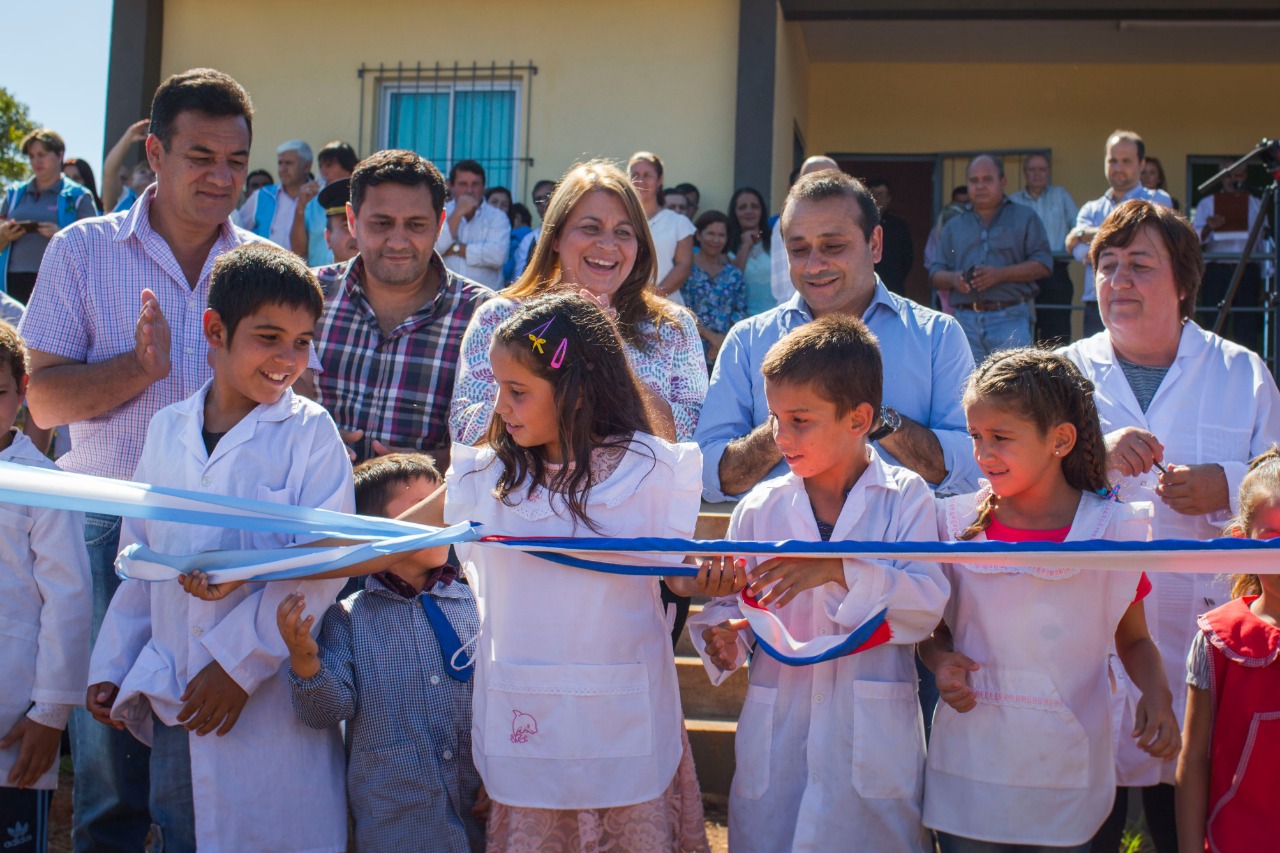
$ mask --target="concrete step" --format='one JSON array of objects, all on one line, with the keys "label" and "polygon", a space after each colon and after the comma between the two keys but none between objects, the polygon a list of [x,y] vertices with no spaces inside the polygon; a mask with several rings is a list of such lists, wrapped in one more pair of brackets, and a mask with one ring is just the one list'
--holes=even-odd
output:
[{"label": "concrete step", "polygon": [[709,718],[686,718],[685,723],[689,738],[701,791],[704,802],[727,807],[730,785],[736,765],[734,749],[736,722],[732,720]]},{"label": "concrete step", "polygon": [[736,720],[745,701],[748,679],[745,666],[731,675],[728,679],[718,686],[713,686],[700,658],[687,656],[676,656],[676,664],[680,693],[684,712],[687,718],[711,718]]},{"label": "concrete step", "polygon": [[[717,687],[712,685],[700,658],[696,655],[687,626],[676,644],[676,665],[687,731],[704,802],[726,808],[731,782],[735,768],[734,740],[737,719],[745,699],[748,680],[745,667]],[[698,520],[694,539],[724,539],[733,504],[704,504]],[[709,599],[705,596],[695,596],[690,606],[690,617],[700,612]]]},{"label": "concrete step", "polygon": [[698,521],[695,530],[694,539],[723,539],[726,533],[730,517],[736,502],[716,503],[709,503],[704,501],[700,510]]}]

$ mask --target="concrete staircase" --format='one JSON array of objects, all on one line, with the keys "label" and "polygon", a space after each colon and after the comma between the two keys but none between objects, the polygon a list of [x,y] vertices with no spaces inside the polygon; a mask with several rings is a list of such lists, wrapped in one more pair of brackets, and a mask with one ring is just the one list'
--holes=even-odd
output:
[{"label": "concrete staircase", "polygon": [[[745,666],[717,687],[712,685],[701,660],[694,652],[687,629],[676,647],[676,665],[686,725],[704,800],[727,805],[729,788],[735,767],[734,742],[737,721],[745,698],[748,680]],[[691,608],[691,614],[702,608],[696,601]]]},{"label": "concrete staircase", "polygon": [[[729,789],[735,766],[734,742],[737,720],[744,702],[748,683],[746,668],[739,670],[717,688],[712,685],[701,660],[695,652],[687,627],[676,646],[676,665],[686,725],[704,800],[721,805],[727,804]],[[699,539],[719,539],[725,535],[732,505],[704,504],[695,535]],[[705,599],[694,598],[690,615],[701,611]]]}]

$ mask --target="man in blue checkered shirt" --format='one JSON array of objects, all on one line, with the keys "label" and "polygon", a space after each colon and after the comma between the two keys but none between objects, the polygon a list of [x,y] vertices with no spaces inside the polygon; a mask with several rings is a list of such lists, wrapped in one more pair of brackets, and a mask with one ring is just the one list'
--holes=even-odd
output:
[{"label": "man in blue checkered shirt", "polygon": [[446,190],[444,178],[432,163],[410,151],[390,150],[376,153],[360,163],[351,178],[348,217],[361,252],[341,269],[340,280],[332,283],[333,269],[326,267],[322,281],[330,295],[317,328],[316,345],[324,371],[294,388],[316,399],[329,411],[359,461],[401,449],[430,452],[445,468],[448,450],[448,414],[462,337],[477,306],[495,295],[489,288],[448,271],[436,250]]}]

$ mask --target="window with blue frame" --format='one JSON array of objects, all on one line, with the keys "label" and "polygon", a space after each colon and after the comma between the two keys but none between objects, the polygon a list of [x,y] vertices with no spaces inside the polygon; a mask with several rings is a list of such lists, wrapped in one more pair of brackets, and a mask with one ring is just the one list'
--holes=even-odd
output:
[{"label": "window with blue frame", "polygon": [[487,186],[520,187],[522,159],[519,152],[523,84],[519,81],[485,81],[393,82],[383,84],[382,147],[413,150],[431,161],[445,174],[457,160],[470,159],[478,161],[485,169]]}]

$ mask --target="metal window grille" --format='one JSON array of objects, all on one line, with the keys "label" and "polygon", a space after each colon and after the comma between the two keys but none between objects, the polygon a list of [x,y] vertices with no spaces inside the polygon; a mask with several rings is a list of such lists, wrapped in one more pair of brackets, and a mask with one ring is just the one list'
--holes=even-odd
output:
[{"label": "metal window grille", "polygon": [[357,72],[360,83],[359,151],[405,148],[421,154],[446,173],[457,160],[473,159],[485,167],[487,187],[506,186],[515,199],[527,195],[528,172],[534,161],[529,156],[529,132],[532,101],[532,81],[538,70],[531,62],[523,65],[495,62],[445,65],[416,63],[361,65]]}]

